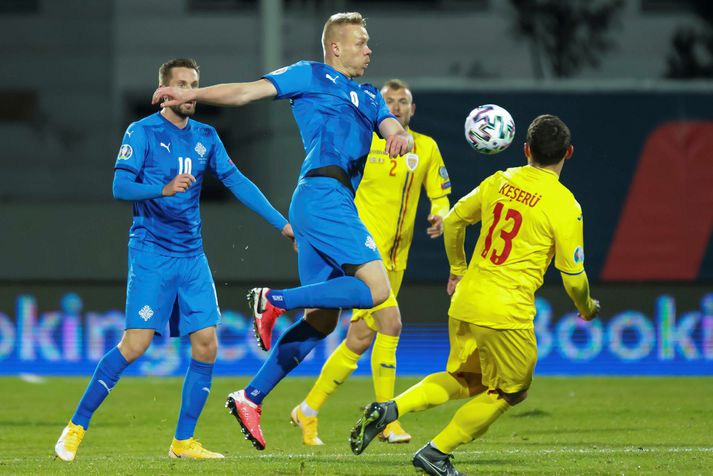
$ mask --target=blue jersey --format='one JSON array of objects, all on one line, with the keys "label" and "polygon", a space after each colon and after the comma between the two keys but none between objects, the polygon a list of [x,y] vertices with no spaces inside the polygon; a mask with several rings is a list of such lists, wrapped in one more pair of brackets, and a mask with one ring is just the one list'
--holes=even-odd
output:
[{"label": "blue jersey", "polygon": [[178,174],[190,172],[197,180],[185,193],[178,193],[173,196],[137,201],[133,203],[133,222],[130,232],[129,247],[169,256],[194,256],[203,253],[199,201],[204,174],[208,170],[224,183],[232,175],[239,172],[227,153],[214,127],[189,119],[186,128],[180,129],[166,119],[158,112],[130,125],[125,134],[115,164],[115,169],[126,170],[136,175],[136,182],[161,186],[167,184]]},{"label": "blue jersey", "polygon": [[301,61],[290,66],[275,71],[264,76],[273,83],[278,92],[277,99],[290,99],[293,113],[299,128],[306,154],[300,173],[300,179],[310,170],[330,165],[337,165],[348,173],[355,191],[359,185],[371,143],[372,132],[377,132],[380,123],[391,115],[378,89],[369,84],[360,84],[348,78],[329,65],[316,62]]}]

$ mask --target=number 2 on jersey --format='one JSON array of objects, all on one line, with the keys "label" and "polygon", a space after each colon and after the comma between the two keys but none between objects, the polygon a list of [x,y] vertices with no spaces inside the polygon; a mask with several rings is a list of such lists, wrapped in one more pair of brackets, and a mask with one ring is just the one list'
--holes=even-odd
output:
[{"label": "number 2 on jersey", "polygon": [[[501,228],[500,235],[504,242],[504,246],[500,254],[494,248],[490,258],[491,262],[496,265],[502,265],[507,259],[512,249],[512,241],[518,233],[522,224],[522,216],[519,211],[512,209],[508,209],[505,216],[505,221],[513,220],[513,227],[509,232]],[[480,257],[486,258],[492,246],[492,239],[494,231],[501,219],[504,206],[501,202],[495,204],[494,213],[494,218],[485,240],[485,245]]]}]

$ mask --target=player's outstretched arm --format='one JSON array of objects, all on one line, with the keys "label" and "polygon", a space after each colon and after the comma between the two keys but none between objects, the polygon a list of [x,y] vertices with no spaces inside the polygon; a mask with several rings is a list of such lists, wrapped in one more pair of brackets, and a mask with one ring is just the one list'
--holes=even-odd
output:
[{"label": "player's outstretched arm", "polygon": [[579,312],[579,317],[587,321],[594,319],[598,314],[600,310],[600,304],[598,300],[594,299],[590,296],[590,288],[586,272],[582,272],[575,275],[565,273],[561,273],[563,284],[567,293],[572,300]]},{"label": "player's outstretched arm", "polygon": [[379,132],[382,137],[386,139],[386,153],[392,158],[394,158],[405,154],[409,152],[413,149],[413,138],[401,125],[394,117],[388,117],[379,123]]},{"label": "player's outstretched arm", "polygon": [[268,79],[261,79],[257,81],[241,83],[228,83],[193,89],[161,86],[153,93],[152,104],[159,104],[163,107],[169,107],[192,101],[218,106],[242,106],[261,99],[274,97],[278,94],[275,86]]}]

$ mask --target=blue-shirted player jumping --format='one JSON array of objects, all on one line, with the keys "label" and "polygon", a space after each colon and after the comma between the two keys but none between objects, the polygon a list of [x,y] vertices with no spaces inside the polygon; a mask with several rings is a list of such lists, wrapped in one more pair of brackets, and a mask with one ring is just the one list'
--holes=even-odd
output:
[{"label": "blue-shirted player jumping", "polygon": [[218,105],[240,106],[264,98],[289,99],[302,137],[306,155],[290,208],[290,221],[294,227],[298,250],[298,264],[301,287],[282,290],[254,289],[248,294],[255,319],[255,330],[262,348],[269,349],[272,326],[277,316],[289,309],[306,308],[305,315],[282,335],[263,366],[245,389],[230,394],[227,404],[241,425],[244,433],[257,449],[264,449],[265,442],[260,426],[261,405],[264,398],[337,324],[340,308],[370,308],[386,300],[390,292],[389,281],[375,243],[360,220],[353,201],[374,131],[386,139],[386,150],[392,158],[404,154],[412,148],[413,139],[389,112],[378,89],[368,84],[359,84],[352,79],[362,76],[370,61],[369,38],[362,15],[358,13],[340,13],[332,16],[325,24],[322,36],[324,63],[302,61],[273,72],[254,82],[225,84],[188,91],[172,88],[159,88],[152,99],[169,106],[194,101]]},{"label": "blue-shirted player jumping", "polygon": [[[168,453],[171,458],[224,458],[221,454],[206,450],[193,436],[197,420],[210,393],[213,367],[217,353],[216,325],[221,321],[214,283],[202,245],[199,200],[203,177],[209,171],[227,186],[237,198],[289,238],[293,238],[292,230],[286,219],[273,208],[257,187],[238,170],[228,155],[214,128],[188,118],[195,113],[195,103],[189,103],[165,108],[130,125],[125,134],[116,160],[113,190],[115,199],[133,201],[133,222],[130,232],[125,331],[119,344],[102,357],[74,414],[55,445],[55,453],[64,461],[73,460],[93,414],[117,383],[124,369],[147,351],[154,334],[161,334],[169,327],[171,336],[190,336],[192,355],[183,386],[181,405],[176,431]],[[176,59],[161,65],[159,72],[159,84],[183,89],[198,88],[199,67],[192,59]]]}]

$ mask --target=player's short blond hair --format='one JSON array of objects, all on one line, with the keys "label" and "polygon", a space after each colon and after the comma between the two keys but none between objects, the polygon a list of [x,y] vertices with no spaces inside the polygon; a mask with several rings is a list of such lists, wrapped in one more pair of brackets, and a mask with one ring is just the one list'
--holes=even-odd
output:
[{"label": "player's short blond hair", "polygon": [[404,89],[411,91],[410,85],[406,81],[396,78],[389,80],[385,82],[382,88],[383,89],[397,90]]},{"label": "player's short blond hair", "polygon": [[331,38],[335,29],[344,25],[359,25],[366,28],[366,19],[358,12],[343,12],[341,13],[337,13],[331,16],[326,22],[324,26],[321,40],[322,40],[323,49],[326,53],[328,47],[327,42],[328,38]]}]

